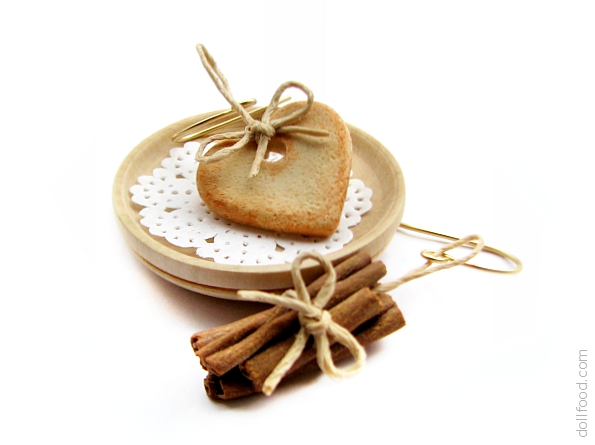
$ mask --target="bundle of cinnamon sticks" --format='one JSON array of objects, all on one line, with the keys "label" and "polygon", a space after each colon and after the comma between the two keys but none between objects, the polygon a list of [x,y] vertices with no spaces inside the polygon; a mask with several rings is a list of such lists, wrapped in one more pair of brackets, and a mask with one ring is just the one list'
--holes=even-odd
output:
[{"label": "bundle of cinnamon sticks", "polygon": [[[276,306],[223,326],[196,333],[191,338],[191,345],[202,366],[208,373],[204,383],[207,394],[212,399],[229,400],[261,392],[266,379],[290,348],[300,327],[297,311]],[[361,345],[365,346],[382,338],[403,327],[405,323],[402,313],[389,295],[370,291],[386,273],[385,265],[379,261],[373,262],[367,253],[359,253],[334,266],[337,281],[334,292],[326,307],[335,322],[350,331]],[[285,375],[284,382],[291,377],[318,369],[315,347],[309,342],[299,358]],[[321,275],[307,286],[308,293],[315,297],[328,276],[321,271]],[[337,342],[331,346],[332,358],[338,360],[349,355],[348,349]]]}]

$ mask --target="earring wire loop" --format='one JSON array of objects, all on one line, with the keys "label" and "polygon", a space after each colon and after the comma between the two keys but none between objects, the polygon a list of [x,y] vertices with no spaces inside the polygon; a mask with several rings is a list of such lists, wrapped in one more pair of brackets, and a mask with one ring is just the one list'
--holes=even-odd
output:
[{"label": "earring wire loop", "polygon": [[[519,273],[523,268],[522,262],[515,256],[500,249],[485,245],[481,251],[492,253],[508,261],[514,265],[514,267],[509,269],[497,269],[472,263],[465,263],[464,265],[466,266],[496,273],[511,274]],[[453,241],[459,240],[459,238],[433,231],[413,226],[405,223],[401,223],[399,228]],[[450,261],[455,260],[446,253],[437,259],[430,250],[426,250],[421,253],[423,257],[429,260],[439,262]],[[476,243],[472,241],[467,244],[474,245]]]}]

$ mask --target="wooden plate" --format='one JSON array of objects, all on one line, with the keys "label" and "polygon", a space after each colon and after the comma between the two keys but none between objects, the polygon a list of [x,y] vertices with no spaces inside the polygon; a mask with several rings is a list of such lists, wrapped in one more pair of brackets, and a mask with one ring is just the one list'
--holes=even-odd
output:
[{"label": "wooden plate", "polygon": [[[246,289],[277,290],[291,287],[290,264],[259,266],[226,265],[198,257],[194,248],[182,248],[171,245],[165,239],[151,235],[146,227],[141,225],[139,211],[143,208],[131,201],[130,188],[137,183],[140,176],[151,175],[153,170],[161,166],[161,161],[168,156],[171,149],[182,144],[171,142],[171,135],[190,124],[215,112],[191,117],[167,126],[147,138],[131,151],[122,163],[116,175],[113,187],[113,202],[120,229],[126,242],[148,268],[170,282],[199,293],[222,298],[234,298],[237,290]],[[373,190],[372,209],[363,216],[361,222],[351,229],[354,235],[353,240],[341,249],[328,255],[329,259],[335,263],[360,251],[366,251],[375,257],[388,245],[399,225],[403,214],[405,199],[405,186],[402,172],[397,162],[388,150],[372,137],[356,127],[348,125],[353,140],[353,177],[363,180],[366,186]],[[303,274],[305,278],[316,272],[317,264],[306,262]]]}]

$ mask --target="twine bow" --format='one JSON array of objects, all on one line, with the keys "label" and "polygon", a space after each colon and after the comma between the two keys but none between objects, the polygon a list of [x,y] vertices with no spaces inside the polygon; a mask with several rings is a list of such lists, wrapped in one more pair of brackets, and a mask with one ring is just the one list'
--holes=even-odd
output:
[{"label": "twine bow", "polygon": [[[249,175],[253,177],[257,175],[261,164],[265,157],[270,139],[278,133],[300,133],[315,136],[329,136],[327,131],[300,126],[286,125],[308,112],[313,102],[313,94],[311,90],[301,83],[294,81],[289,81],[281,84],[274,94],[260,121],[252,117],[233,97],[227,80],[210,54],[203,45],[198,44],[197,49],[204,67],[220,92],[230,104],[232,108],[239,114],[246,125],[243,131],[229,132],[209,136],[201,143],[196,156],[196,161],[206,163],[215,162],[225,158],[246,146],[252,140],[256,140],[258,147]],[[276,119],[271,119],[272,114],[277,110],[281,96],[285,90],[292,87],[298,88],[307,95],[307,101],[303,107],[284,117]],[[208,145],[215,141],[232,140],[240,139],[231,146],[222,149],[211,155],[205,155],[205,151]]]},{"label": "twine bow", "polygon": [[[282,295],[278,295],[260,291],[238,291],[238,297],[242,299],[279,305],[297,311],[301,327],[292,346],[265,381],[262,390],[266,395],[270,395],[301,354],[310,335],[314,337],[317,363],[324,373],[334,378],[343,378],[356,374],[362,367],[365,361],[366,354],[364,349],[350,332],[333,321],[329,312],[323,309],[335,291],[336,273],[331,263],[320,254],[316,252],[305,252],[297,256],[292,264],[291,273],[295,288],[285,291]],[[312,301],[300,272],[300,264],[307,259],[313,259],[317,261],[324,267],[327,277],[324,284]],[[341,369],[336,367],[331,356],[329,336],[339,343],[347,347],[355,359],[355,363],[347,368]]]},{"label": "twine bow", "polygon": [[[334,322],[329,312],[323,309],[335,291],[336,273],[331,263],[317,252],[305,252],[297,256],[292,264],[291,273],[295,288],[285,291],[282,295],[278,295],[260,291],[238,291],[238,298],[246,300],[267,303],[285,307],[297,311],[301,327],[292,346],[264,382],[262,393],[270,395],[301,354],[310,335],[314,336],[317,363],[323,372],[331,377],[342,378],[356,374],[363,366],[366,356],[365,351],[354,336],[346,329]],[[468,235],[432,252],[426,251],[421,253],[427,261],[421,266],[412,270],[396,281],[375,286],[372,290],[381,294],[394,290],[406,282],[443,270],[464,264],[476,256],[484,247],[484,240],[478,235]],[[312,301],[300,272],[300,264],[308,258],[316,260],[324,267],[327,277],[324,284]],[[355,363],[347,369],[340,369],[336,367],[331,356],[329,336],[347,348],[355,359]],[[445,252],[465,245],[472,246],[471,252],[459,258],[454,258]]]}]

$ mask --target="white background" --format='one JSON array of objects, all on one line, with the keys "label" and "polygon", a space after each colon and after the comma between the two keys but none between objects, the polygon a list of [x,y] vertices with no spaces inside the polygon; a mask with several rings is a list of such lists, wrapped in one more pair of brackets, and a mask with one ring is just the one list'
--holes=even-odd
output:
[{"label": "white background", "polygon": [[[282,443],[296,443],[306,436],[341,443],[456,443],[460,444],[595,443],[595,383],[589,387],[589,438],[580,440],[574,415],[579,399],[578,350],[588,349],[590,377],[595,381],[593,262],[593,151],[595,147],[595,7],[591,1],[475,1],[361,2],[305,1],[297,2],[112,1],[96,2],[4,2],[0,14],[0,116],[4,162],[2,169],[2,290],[0,314],[0,442],[9,444],[59,442],[65,444],[162,444],[269,443],[286,434]],[[370,349],[368,363],[360,376],[339,383],[322,376],[280,389],[272,398],[256,397],[229,404],[212,403],[201,388],[204,374],[188,343],[193,332],[230,321],[259,308],[193,294],[167,283],[144,268],[126,246],[117,228],[111,201],[112,181],[121,161],[137,143],[160,128],[188,116],[228,106],[205,74],[194,46],[204,42],[225,73],[237,98],[255,97],[265,104],[281,81],[300,79],[347,121],[374,136],[396,156],[408,182],[405,222],[459,236],[479,232],[488,244],[508,250],[522,259],[526,268],[517,276],[502,276],[460,267],[413,282],[393,293],[409,325]],[[422,263],[419,251],[439,244],[398,232],[382,257],[393,280]]]}]

